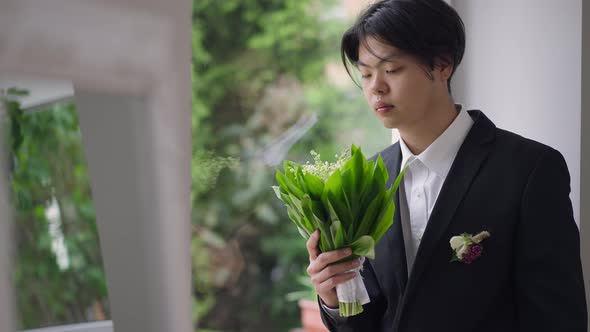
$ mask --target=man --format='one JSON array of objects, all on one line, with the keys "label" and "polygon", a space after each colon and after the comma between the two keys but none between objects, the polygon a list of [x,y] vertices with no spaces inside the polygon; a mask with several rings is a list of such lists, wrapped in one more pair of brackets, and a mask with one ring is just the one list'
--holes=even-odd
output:
[{"label": "man", "polygon": [[442,0],[391,0],[374,3],[342,37],[342,55],[345,66],[354,65],[360,73],[360,84],[370,107],[387,128],[398,128],[401,140],[380,153],[390,173],[390,186],[403,165],[409,165],[396,198],[397,211],[392,226],[376,247],[376,259],[363,262],[362,276],[371,300],[361,314],[347,318],[339,317],[335,286],[352,278],[354,274],[346,272],[360,265],[357,261],[331,264],[351,254],[343,250],[321,253],[317,250],[318,232],[314,233],[307,243],[310,259],[308,271],[319,297],[324,324],[332,331],[387,331],[410,332],[433,331],[536,331],[587,331],[587,313],[580,257],[579,234],[574,220],[570,198],[570,176],[564,159],[559,152],[547,146],[497,128],[481,111],[465,111],[453,102],[449,81],[462,59],[465,46],[464,26],[456,12]]}]

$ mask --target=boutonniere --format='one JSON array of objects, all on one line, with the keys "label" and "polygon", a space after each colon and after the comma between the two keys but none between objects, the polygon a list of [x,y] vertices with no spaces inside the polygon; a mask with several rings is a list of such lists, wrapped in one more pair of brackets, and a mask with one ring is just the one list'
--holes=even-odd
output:
[{"label": "boutonniere", "polygon": [[474,236],[470,234],[464,233],[459,236],[453,236],[450,240],[450,245],[453,251],[453,254],[451,258],[451,262],[458,261],[462,262],[466,264],[470,264],[482,254],[483,248],[481,242],[485,239],[490,237],[491,235],[488,231],[483,231]]}]

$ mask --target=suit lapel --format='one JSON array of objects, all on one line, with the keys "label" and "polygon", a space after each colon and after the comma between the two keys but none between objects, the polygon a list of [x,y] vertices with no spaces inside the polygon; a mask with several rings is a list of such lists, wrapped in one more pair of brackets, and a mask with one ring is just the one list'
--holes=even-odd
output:
[{"label": "suit lapel", "polygon": [[[400,215],[399,212],[399,198],[397,194],[394,197],[396,209],[393,224],[384,235],[382,239],[377,244],[375,250],[375,260],[372,261],[372,265],[381,287],[388,295],[392,294],[391,285],[391,279],[394,275],[401,295],[406,286],[408,273],[407,268],[405,249]],[[381,154],[389,174],[389,179],[386,188],[390,188],[400,171],[401,155],[399,144],[394,144],[384,151]]]},{"label": "suit lapel", "polygon": [[483,163],[487,157],[491,144],[486,144],[493,140],[495,133],[495,125],[479,111],[468,111],[475,122],[460,148],[439,194],[421,241],[408,282],[405,296],[403,301],[402,308],[413,294],[420,280],[422,274],[428,265],[438,243],[443,240],[449,241],[441,238],[452,220],[456,210],[460,204]]}]

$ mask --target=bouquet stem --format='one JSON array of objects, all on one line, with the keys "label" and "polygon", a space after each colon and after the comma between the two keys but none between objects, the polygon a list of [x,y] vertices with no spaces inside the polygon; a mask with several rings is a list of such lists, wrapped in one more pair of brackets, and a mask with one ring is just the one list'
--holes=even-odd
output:
[{"label": "bouquet stem", "polygon": [[361,256],[361,267],[353,270],[357,274],[354,278],[336,287],[337,296],[339,301],[339,312],[341,317],[348,317],[363,313],[363,305],[369,303],[370,301],[368,294],[360,273],[365,258]]}]

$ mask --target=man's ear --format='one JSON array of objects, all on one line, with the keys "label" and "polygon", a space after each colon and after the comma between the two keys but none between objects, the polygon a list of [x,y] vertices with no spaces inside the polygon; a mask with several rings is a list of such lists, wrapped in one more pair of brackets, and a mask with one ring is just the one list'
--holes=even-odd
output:
[{"label": "man's ear", "polygon": [[435,64],[433,72],[434,77],[437,79],[444,81],[448,81],[450,78],[453,72],[454,67],[451,59],[447,57],[440,57],[435,60]]}]

